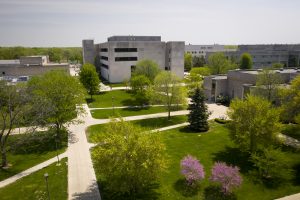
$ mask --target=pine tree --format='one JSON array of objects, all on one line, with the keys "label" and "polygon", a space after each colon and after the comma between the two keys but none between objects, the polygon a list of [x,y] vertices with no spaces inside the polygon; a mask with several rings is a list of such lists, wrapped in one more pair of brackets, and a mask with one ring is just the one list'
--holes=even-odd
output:
[{"label": "pine tree", "polygon": [[203,91],[198,87],[199,88],[196,88],[193,96],[192,97],[191,103],[188,108],[189,111],[190,109],[190,112],[188,116],[188,120],[190,124],[189,127],[191,130],[196,131],[204,132],[208,130],[209,128],[207,118],[208,120],[209,115],[207,106],[205,104],[205,99]]}]

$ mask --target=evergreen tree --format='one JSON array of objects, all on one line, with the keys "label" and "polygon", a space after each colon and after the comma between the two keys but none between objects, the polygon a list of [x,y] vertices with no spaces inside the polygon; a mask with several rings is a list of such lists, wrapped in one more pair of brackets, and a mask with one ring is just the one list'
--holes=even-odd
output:
[{"label": "evergreen tree", "polygon": [[189,127],[190,129],[195,131],[199,131],[203,132],[209,130],[208,121],[207,122],[209,115],[207,106],[205,104],[205,98],[204,94],[200,88],[198,88],[200,87],[196,88],[193,96],[192,97],[191,103],[188,108],[189,111],[190,109],[190,112],[188,116],[188,120],[190,124]]}]

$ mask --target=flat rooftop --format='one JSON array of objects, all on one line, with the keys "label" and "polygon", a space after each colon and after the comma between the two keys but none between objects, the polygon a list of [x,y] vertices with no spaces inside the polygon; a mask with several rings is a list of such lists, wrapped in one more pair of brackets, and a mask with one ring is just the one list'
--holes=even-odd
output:
[{"label": "flat rooftop", "polygon": [[20,64],[20,60],[0,60],[0,65],[7,65]]},{"label": "flat rooftop", "polygon": [[108,42],[111,41],[154,41],[158,42],[156,41],[161,41],[161,36],[112,36],[108,38]]}]

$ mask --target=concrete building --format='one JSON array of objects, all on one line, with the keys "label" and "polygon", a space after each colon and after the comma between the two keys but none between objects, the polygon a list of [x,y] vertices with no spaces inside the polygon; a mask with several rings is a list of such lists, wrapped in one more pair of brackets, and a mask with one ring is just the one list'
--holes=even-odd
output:
[{"label": "concrete building", "polygon": [[189,53],[193,56],[203,56],[205,59],[207,54],[210,54],[218,52],[234,52],[237,50],[235,49],[226,49],[224,45],[216,45],[218,44],[210,45],[194,45],[188,44],[190,45],[185,45],[185,53]]},{"label": "concrete building", "polygon": [[63,70],[69,73],[69,64],[67,63],[53,63],[49,62],[49,60],[48,56],[24,56],[17,60],[0,60],[0,77],[4,78],[17,78],[22,76],[26,76],[31,77],[29,76],[39,75],[52,70]]},{"label": "concrete building", "polygon": [[[215,102],[218,95],[224,96],[228,96],[229,99],[238,98],[243,99],[246,94],[251,93],[251,88],[255,87],[258,75],[262,70],[230,70],[227,75],[216,75],[208,76],[204,78],[204,92],[206,96],[207,100]],[[287,84],[296,77],[300,75],[300,69],[283,69],[279,70],[274,70],[275,73],[279,74],[281,78],[283,83]]]},{"label": "concrete building", "polygon": [[[94,45],[95,59],[96,63],[94,64],[100,69],[102,77],[112,83],[116,83],[124,81],[126,79],[130,79],[132,72],[137,62],[144,59],[149,59],[156,62],[162,70],[168,70],[183,78],[184,72],[184,42],[162,42],[160,36],[113,36],[108,38],[107,42]],[[83,53],[84,57],[93,57],[92,50],[85,51],[91,43],[84,40],[83,45]]]},{"label": "concrete building", "polygon": [[93,64],[95,61],[95,52],[94,41],[92,40],[83,40],[82,42],[83,52],[82,50],[83,54],[83,63],[89,63]]},{"label": "concrete building", "polygon": [[[238,45],[237,51],[224,51],[224,54],[229,58],[238,62],[240,58],[243,53],[248,53],[252,56],[253,64],[253,69],[258,69],[272,66],[272,64],[277,63],[281,63],[285,67],[299,67],[300,61],[300,44],[291,45],[283,44],[273,44],[269,45]],[[210,55],[215,52],[206,52],[206,61]]]}]

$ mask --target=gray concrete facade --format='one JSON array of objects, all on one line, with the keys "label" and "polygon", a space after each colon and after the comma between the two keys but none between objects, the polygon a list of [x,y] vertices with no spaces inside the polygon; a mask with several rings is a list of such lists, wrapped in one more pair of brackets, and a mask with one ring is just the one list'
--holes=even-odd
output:
[{"label": "gray concrete facade", "polygon": [[22,57],[18,60],[1,60],[0,63],[0,76],[5,77],[10,77],[29,76],[40,75],[49,71],[54,70],[63,70],[69,73],[69,64],[67,63],[50,63],[48,57],[49,56],[25,56],[23,57]]},{"label": "gray concrete facade", "polygon": [[95,52],[94,41],[92,40],[84,40],[82,41],[83,55],[83,63],[89,63],[94,64],[95,58]]},{"label": "gray concrete facade", "polygon": [[[162,70],[168,70],[172,72],[181,78],[183,78],[184,70],[184,42],[162,42],[160,36],[113,36],[109,37],[107,42],[94,45],[96,61],[101,66],[96,66],[100,68],[102,77],[107,80],[111,83],[117,83],[122,82],[131,78],[131,73],[135,66],[137,62],[141,60],[146,59],[152,60],[156,62]],[[84,55],[90,54],[92,57],[92,53],[84,52]]]},{"label": "gray concrete facade", "polygon": [[212,45],[194,45],[188,44],[190,45],[185,45],[185,53],[189,53],[193,56],[203,56],[205,58],[207,54],[210,54],[220,52],[234,52],[237,50],[235,49],[226,49],[224,45],[220,45],[216,44]]},{"label": "gray concrete facade", "polygon": [[[222,96],[227,96],[231,99],[236,98],[243,99],[247,93],[251,93],[251,87],[255,87],[258,76],[261,70],[231,70],[225,75],[214,75],[205,77],[203,85],[204,87],[204,92],[207,99],[214,102],[216,101],[217,96],[221,95]],[[300,69],[284,69],[280,70],[275,70],[273,71],[281,76],[282,83],[289,84],[291,80],[295,78],[300,75]]]}]

